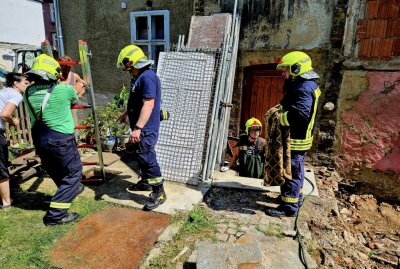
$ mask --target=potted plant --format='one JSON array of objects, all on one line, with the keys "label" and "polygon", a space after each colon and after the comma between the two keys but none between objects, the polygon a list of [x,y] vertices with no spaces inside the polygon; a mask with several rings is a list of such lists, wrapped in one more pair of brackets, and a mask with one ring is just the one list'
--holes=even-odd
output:
[{"label": "potted plant", "polygon": [[[115,97],[114,97],[113,101],[103,106],[96,107],[97,120],[100,134],[101,142],[105,148],[111,151],[113,147],[118,144],[118,139],[121,135],[125,135],[128,131],[128,125],[119,123],[118,120],[121,115],[126,109],[127,97],[128,92],[126,88],[127,87],[123,87],[120,93]],[[94,137],[94,129],[92,128],[90,129],[85,129],[81,131],[80,136],[81,138],[83,136],[86,143],[94,143],[93,139]],[[91,115],[79,123],[82,125],[86,125],[93,126],[93,116]]]}]

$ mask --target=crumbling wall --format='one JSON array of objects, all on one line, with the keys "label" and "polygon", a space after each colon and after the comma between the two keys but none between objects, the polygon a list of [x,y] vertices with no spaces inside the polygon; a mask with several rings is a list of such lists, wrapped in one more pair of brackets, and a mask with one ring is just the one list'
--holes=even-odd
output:
[{"label": "crumbling wall", "polygon": [[[345,71],[342,82],[338,105],[338,127],[336,132],[337,152],[336,165],[339,171],[349,176],[353,175],[364,188],[385,200],[398,199],[400,195],[400,123],[399,119],[400,111],[399,101],[400,93],[395,90],[393,94],[384,95],[380,93],[389,85],[393,85],[400,76],[400,72],[389,72]],[[398,84],[396,88],[400,91]],[[366,184],[370,188],[365,188]]]},{"label": "crumbling wall", "polygon": [[[242,26],[240,48],[244,50],[267,49],[310,49],[322,47],[327,47],[330,41],[331,26],[334,2],[326,0],[322,1],[315,0],[303,1],[286,0],[282,1],[258,0],[244,0],[238,2],[243,4],[242,7]],[[232,12],[234,0],[221,0],[221,8],[222,12]]]}]

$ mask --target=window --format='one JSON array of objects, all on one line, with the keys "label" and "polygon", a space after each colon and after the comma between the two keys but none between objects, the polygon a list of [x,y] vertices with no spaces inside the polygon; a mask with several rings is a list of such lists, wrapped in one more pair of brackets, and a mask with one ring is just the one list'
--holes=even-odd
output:
[{"label": "window", "polygon": [[130,12],[131,30],[131,37],[132,43],[141,47],[144,52],[148,58],[155,61],[154,69],[156,68],[159,54],[161,52],[169,49],[169,10],[160,10],[156,11]]},{"label": "window", "polygon": [[55,23],[55,12],[53,3],[49,3],[50,19],[51,23]]},{"label": "window", "polygon": [[57,52],[58,48],[58,41],[57,34],[54,32],[51,33],[51,37],[53,48],[53,50],[56,50]]}]

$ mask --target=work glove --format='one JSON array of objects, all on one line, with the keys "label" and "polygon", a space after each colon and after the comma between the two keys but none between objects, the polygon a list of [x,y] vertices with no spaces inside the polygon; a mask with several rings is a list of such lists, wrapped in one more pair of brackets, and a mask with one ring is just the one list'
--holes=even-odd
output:
[{"label": "work glove", "polygon": [[222,166],[220,169],[221,172],[225,172],[229,170],[230,168],[227,166]]}]

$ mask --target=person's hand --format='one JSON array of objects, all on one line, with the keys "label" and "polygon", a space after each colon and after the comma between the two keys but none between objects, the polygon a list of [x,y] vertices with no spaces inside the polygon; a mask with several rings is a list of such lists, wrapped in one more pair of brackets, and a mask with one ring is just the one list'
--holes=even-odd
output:
[{"label": "person's hand", "polygon": [[130,134],[130,139],[129,139],[131,143],[138,143],[140,141],[140,137],[141,131],[140,129],[137,129],[133,130]]},{"label": "person's hand", "polygon": [[19,126],[20,120],[17,118],[13,118],[12,120],[13,124],[15,127]]},{"label": "person's hand", "polygon": [[220,169],[221,172],[225,172],[229,170],[230,168],[227,166],[222,166]]}]

